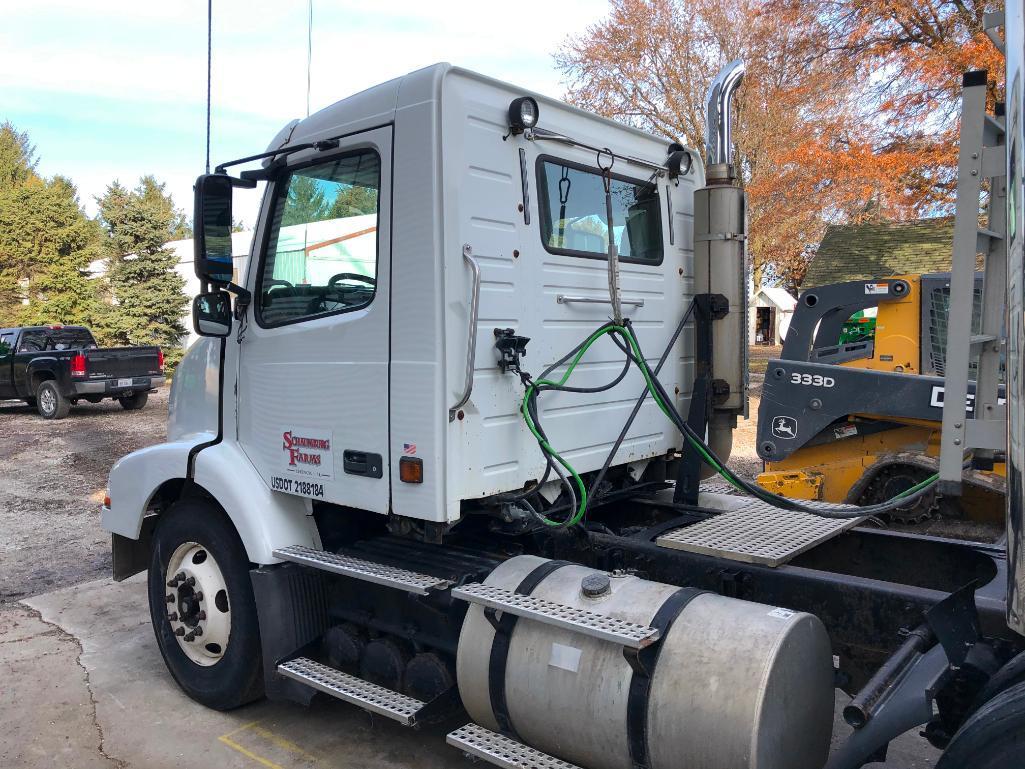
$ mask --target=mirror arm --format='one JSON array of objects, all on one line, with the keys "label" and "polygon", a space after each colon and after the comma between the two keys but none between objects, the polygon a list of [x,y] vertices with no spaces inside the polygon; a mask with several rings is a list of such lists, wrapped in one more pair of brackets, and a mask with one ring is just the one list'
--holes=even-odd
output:
[{"label": "mirror arm", "polygon": [[[224,173],[227,167],[246,163],[270,157],[282,160],[289,155],[308,149],[313,149],[319,152],[337,148],[339,144],[339,139],[325,139],[267,151],[219,164],[215,169],[215,173]],[[238,185],[241,186],[255,186],[255,178],[243,176],[243,181],[252,181],[253,185]]]},{"label": "mirror arm", "polygon": [[239,285],[230,282],[224,287],[229,291],[235,294],[237,298],[235,303],[234,316],[236,320],[241,320],[252,300],[252,293],[247,289]]}]

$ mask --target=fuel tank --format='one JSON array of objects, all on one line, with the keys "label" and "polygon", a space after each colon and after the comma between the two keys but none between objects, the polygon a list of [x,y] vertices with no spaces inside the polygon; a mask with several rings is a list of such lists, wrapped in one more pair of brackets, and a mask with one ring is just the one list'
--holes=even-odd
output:
[{"label": "fuel tank", "polygon": [[[462,627],[457,654],[457,681],[464,705],[476,723],[501,732],[495,706],[501,707],[503,687],[507,730],[530,746],[590,769],[633,769],[637,752],[646,752],[650,769],[819,769],[827,759],[833,716],[833,671],[830,645],[823,624],[812,615],[695,591],[648,656],[648,683],[633,681],[637,675],[621,645],[521,617],[509,635],[508,652],[494,651],[496,631],[480,606],[471,605]],[[610,574],[567,563],[546,574],[528,594],[549,601],[648,626],[680,588],[627,575]],[[515,592],[547,561],[534,556],[519,556],[501,564],[485,582]],[[498,676],[505,656],[505,676]]]}]

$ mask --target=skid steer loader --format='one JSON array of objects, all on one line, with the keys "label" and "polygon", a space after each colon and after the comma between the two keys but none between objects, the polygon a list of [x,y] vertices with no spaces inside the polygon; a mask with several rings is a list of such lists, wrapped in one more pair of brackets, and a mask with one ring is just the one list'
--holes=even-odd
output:
[{"label": "skid steer loader", "polygon": [[[781,361],[834,364],[826,374],[791,371],[781,377],[779,365],[766,371],[773,381],[773,397],[762,399],[759,414],[759,453],[767,463],[757,482],[772,492],[799,499],[870,504],[889,499],[938,471],[950,289],[950,272],[845,282],[809,289],[802,294],[782,350]],[[964,491],[959,499],[930,494],[890,512],[891,520],[915,524],[937,514],[1002,526],[1005,467],[1003,455],[974,457],[964,473]],[[807,402],[816,416],[829,414],[832,418],[798,426],[780,407]],[[981,319],[982,273],[976,273],[972,332],[978,334]],[[853,391],[871,394],[856,410],[851,407]],[[974,411],[974,386],[966,399],[966,414]],[[977,366],[977,354],[970,365],[973,379]]]}]

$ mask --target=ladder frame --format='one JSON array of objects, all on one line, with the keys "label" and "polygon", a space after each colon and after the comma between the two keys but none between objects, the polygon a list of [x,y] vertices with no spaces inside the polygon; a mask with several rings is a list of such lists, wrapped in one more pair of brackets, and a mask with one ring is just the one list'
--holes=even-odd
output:
[{"label": "ladder frame", "polygon": [[[993,452],[1006,447],[1006,407],[999,402],[999,370],[1003,341],[1006,301],[1006,196],[1004,126],[1003,117],[986,114],[987,72],[975,71],[964,74],[948,322],[947,327],[945,378],[939,471],[941,493],[959,497],[965,451],[974,450],[978,457],[992,459]],[[982,252],[985,260],[980,334],[972,336],[976,255]],[[969,368],[974,346],[980,347],[974,407],[968,410]],[[986,206],[987,229],[979,228],[980,195],[984,178],[989,180],[990,196]]]}]

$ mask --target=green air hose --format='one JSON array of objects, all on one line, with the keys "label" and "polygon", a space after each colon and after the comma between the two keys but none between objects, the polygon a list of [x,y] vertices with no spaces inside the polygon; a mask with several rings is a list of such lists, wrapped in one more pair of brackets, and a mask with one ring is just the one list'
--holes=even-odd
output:
[{"label": "green air hose", "polygon": [[[534,382],[524,374],[525,391],[520,410],[526,425],[539,444],[549,463],[556,462],[563,467],[577,488],[577,505],[566,520],[553,520],[541,513],[535,511],[538,518],[546,525],[552,527],[566,527],[581,523],[586,513],[589,499],[587,489],[582,478],[567,460],[554,449],[538,422],[536,415],[536,397],[545,390],[561,390],[574,391],[566,385],[586,351],[599,339],[608,334],[628,355],[627,367],[631,360],[640,370],[645,382],[646,389],[665,416],[681,431],[689,445],[701,456],[702,460],[736,488],[761,500],[785,509],[802,511],[825,517],[848,518],[885,512],[924,494],[938,481],[938,475],[933,475],[886,502],[865,507],[833,510],[825,510],[804,505],[777,495],[740,478],[718,458],[701,437],[694,432],[671,403],[662,387],[649,367],[631,325],[626,321],[622,326],[611,321],[601,326],[577,347],[562,376],[556,381],[545,377],[564,362],[566,358],[550,367]],[[609,389],[623,379],[621,375],[614,383],[590,391]],[[620,344],[616,337],[620,337],[626,345]]]}]

